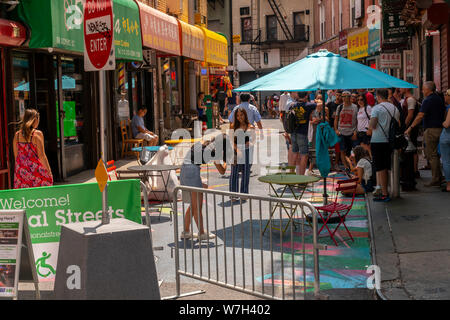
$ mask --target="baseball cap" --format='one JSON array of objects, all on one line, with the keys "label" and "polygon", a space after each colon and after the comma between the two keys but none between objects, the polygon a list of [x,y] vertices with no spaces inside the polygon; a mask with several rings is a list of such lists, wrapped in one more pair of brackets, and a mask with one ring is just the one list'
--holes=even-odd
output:
[{"label": "baseball cap", "polygon": [[344,91],[342,92],[342,96],[348,95],[346,96],[351,96],[351,92],[349,91]]}]

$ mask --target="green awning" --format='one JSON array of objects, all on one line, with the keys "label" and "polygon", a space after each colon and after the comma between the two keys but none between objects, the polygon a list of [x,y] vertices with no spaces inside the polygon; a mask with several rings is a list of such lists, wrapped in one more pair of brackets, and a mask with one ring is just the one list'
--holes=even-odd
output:
[{"label": "green awning", "polygon": [[[29,44],[29,48],[55,48],[69,51],[82,53],[84,51],[83,34],[83,1],[79,0],[62,1],[46,0],[22,0],[16,8],[14,14],[18,20],[22,21],[27,25],[31,32],[31,36]],[[140,23],[138,5],[132,0],[114,0],[113,3],[115,40],[116,50],[116,59],[121,60],[142,61],[142,49]]]}]

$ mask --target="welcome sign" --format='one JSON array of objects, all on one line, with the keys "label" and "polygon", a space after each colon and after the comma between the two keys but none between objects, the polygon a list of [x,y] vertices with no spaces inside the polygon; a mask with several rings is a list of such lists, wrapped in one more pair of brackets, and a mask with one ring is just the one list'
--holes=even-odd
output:
[{"label": "welcome sign", "polygon": [[[69,185],[23,189],[19,189],[0,191],[0,210],[26,210],[26,214],[32,243],[38,277],[40,281],[45,280],[54,280],[55,276],[61,228],[61,225],[72,223],[98,220],[100,224],[102,213],[102,196],[98,189],[97,183]],[[136,180],[121,180],[108,182],[108,213],[111,218],[124,218],[141,224],[140,182]]]}]

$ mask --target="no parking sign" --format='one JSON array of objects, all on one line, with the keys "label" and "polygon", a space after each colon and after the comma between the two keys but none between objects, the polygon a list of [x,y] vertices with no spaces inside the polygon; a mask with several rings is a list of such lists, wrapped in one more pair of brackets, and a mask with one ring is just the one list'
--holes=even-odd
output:
[{"label": "no parking sign", "polygon": [[115,68],[114,36],[113,23],[113,19],[112,0],[86,0],[84,10],[84,44],[85,52],[84,57],[85,71],[114,70]]}]

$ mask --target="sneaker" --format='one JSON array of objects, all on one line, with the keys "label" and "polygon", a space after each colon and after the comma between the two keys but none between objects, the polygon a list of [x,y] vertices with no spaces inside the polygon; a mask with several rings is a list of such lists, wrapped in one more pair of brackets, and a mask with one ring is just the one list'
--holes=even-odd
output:
[{"label": "sneaker", "polygon": [[187,240],[192,238],[196,238],[198,237],[197,233],[187,232],[183,231],[180,236],[181,239],[185,239]]},{"label": "sneaker", "polygon": [[373,201],[378,202],[387,202],[391,201],[390,197],[389,196],[385,196],[383,195],[379,197],[373,199]]},{"label": "sneaker", "polygon": [[217,236],[211,233],[207,234],[205,233],[203,233],[199,235],[198,238],[200,241],[207,240],[215,239],[216,237]]},{"label": "sneaker", "polygon": [[382,195],[382,191],[380,187],[376,186],[375,189],[376,190],[372,193],[374,197],[380,197]]}]

